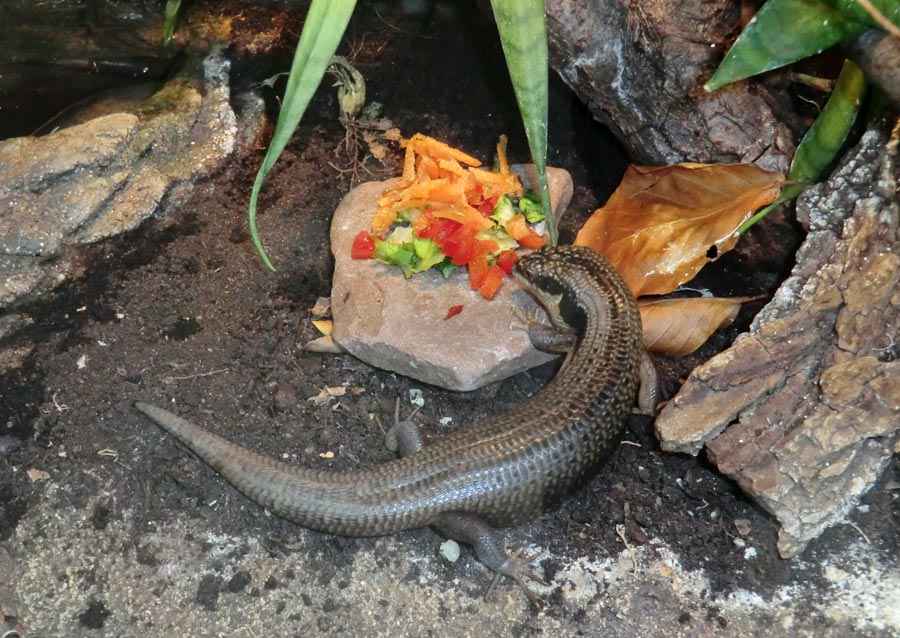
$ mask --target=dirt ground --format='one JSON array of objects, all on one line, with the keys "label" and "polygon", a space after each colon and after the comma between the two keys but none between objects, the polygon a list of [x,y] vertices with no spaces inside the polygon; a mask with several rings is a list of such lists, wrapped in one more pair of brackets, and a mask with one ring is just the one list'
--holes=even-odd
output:
[{"label": "dirt ground", "polygon": [[[245,205],[263,150],[246,149],[166,217],[84,253],[84,277],[26,311],[37,319],[29,336],[40,344],[25,366],[0,378],[0,421],[21,447],[0,459],[0,570],[6,551],[17,619],[31,636],[120,636],[469,635],[702,636],[735,635],[897,636],[900,631],[897,557],[900,553],[900,464],[896,461],[845,524],[831,529],[795,560],[781,560],[775,550],[775,527],[766,514],[700,459],[661,453],[648,418],[632,417],[625,439],[603,473],[557,511],[507,533],[510,545],[525,544],[540,553],[538,567],[554,586],[544,591],[549,605],[537,613],[509,582],[482,602],[490,576],[465,547],[455,565],[440,556],[438,535],[424,529],[385,539],[346,539],[305,531],[254,506],[130,407],[136,398],[165,406],[259,452],[308,466],[344,471],[388,459],[381,434],[398,396],[409,413],[409,389],[421,389],[426,402],[416,419],[430,436],[504,410],[539,390],[554,373],[554,363],[464,396],[426,386],[344,356],[305,354],[299,347],[317,334],[308,313],[319,296],[329,296],[332,262],[328,242],[329,216],[351,184],[331,166],[347,163],[333,152],[343,137],[333,89],[319,91],[300,130],[271,174],[261,202],[259,229],[279,272],[264,271],[248,236]],[[370,94],[407,136],[421,130],[488,159],[499,134],[509,134],[512,160],[527,161],[526,145],[494,28],[482,12],[444,8],[420,16],[364,5],[347,32]],[[557,80],[552,83],[549,163],[571,171],[577,188],[561,234],[564,243],[613,189],[628,162],[611,137]],[[698,284],[720,295],[771,293],[788,271],[801,234],[785,221],[778,232],[750,232],[741,247],[704,271]],[[759,304],[746,308],[737,323],[688,359],[659,361],[668,397],[691,367],[726,346],[748,323]],[[232,83],[238,92],[263,79],[256,61],[237,59]],[[319,407],[307,401],[325,386],[362,387],[362,392]],[[876,602],[849,592],[836,570],[860,579]],[[369,159],[372,180],[396,171],[397,154],[386,168]],[[268,61],[275,70],[288,68],[290,51],[283,60]],[[736,604],[741,596],[763,603]]]}]

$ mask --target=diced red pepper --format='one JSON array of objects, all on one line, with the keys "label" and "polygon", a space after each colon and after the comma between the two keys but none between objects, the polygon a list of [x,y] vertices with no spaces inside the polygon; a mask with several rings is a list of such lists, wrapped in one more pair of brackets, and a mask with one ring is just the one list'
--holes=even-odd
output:
[{"label": "diced red pepper", "polygon": [[534,249],[538,248],[544,245],[546,242],[545,238],[529,228],[528,230],[528,234],[517,239],[518,243],[525,248]]},{"label": "diced red pepper", "polygon": [[495,240],[489,239],[484,240],[479,240],[479,246],[478,251],[484,254],[488,254],[493,253],[499,250],[499,244]]},{"label": "diced red pepper", "polygon": [[368,231],[363,230],[356,235],[351,248],[351,257],[354,259],[371,259],[375,251],[376,246],[373,238]]},{"label": "diced red pepper", "polygon": [[477,211],[486,217],[488,217],[492,214],[495,207],[500,197],[496,195],[491,197],[484,200],[481,204],[476,207]]},{"label": "diced red pepper", "polygon": [[471,288],[477,290],[482,285],[489,270],[488,262],[484,253],[476,256],[468,262],[468,272],[470,280]]},{"label": "diced red pepper", "polygon": [[518,260],[518,254],[513,250],[507,250],[500,253],[497,258],[497,265],[507,274],[511,274],[513,267]]},{"label": "diced red pepper", "polygon": [[[422,214],[413,226],[413,231],[419,238],[428,238],[432,239],[437,243],[442,246],[446,239],[458,230],[462,226],[457,222],[449,219],[432,217],[428,212]],[[418,223],[425,217],[425,222]]]},{"label": "diced red pepper", "polygon": [[487,299],[492,299],[499,288],[505,275],[505,271],[494,263],[489,269],[482,284],[478,289],[481,294]]},{"label": "diced red pepper", "polygon": [[447,320],[461,313],[463,309],[464,305],[455,305],[450,307],[444,319]]},{"label": "diced red pepper", "polygon": [[450,255],[451,261],[454,265],[460,266],[468,264],[473,258],[477,254],[479,246],[478,241],[472,234],[467,234],[462,236],[454,253]]},{"label": "diced red pepper", "polygon": [[447,238],[451,236],[458,231],[461,226],[459,223],[454,221],[444,219],[440,224],[432,238],[438,245],[443,245]]},{"label": "diced red pepper", "polygon": [[448,256],[453,264],[459,266],[467,264],[477,252],[479,243],[475,236],[478,232],[471,227],[460,225],[442,241],[435,237],[435,241],[441,246],[442,252]]}]

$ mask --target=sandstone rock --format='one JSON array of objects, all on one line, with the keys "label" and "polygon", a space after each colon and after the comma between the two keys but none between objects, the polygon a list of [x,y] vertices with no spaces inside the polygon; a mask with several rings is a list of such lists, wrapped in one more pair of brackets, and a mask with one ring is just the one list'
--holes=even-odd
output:
[{"label": "sandstone rock", "polygon": [[786,557],[797,554],[825,528],[839,521],[869,487],[900,446],[900,215],[897,197],[896,141],[886,145],[886,134],[868,132],[848,163],[827,182],[810,190],[798,203],[798,216],[811,230],[797,256],[797,266],[767,307],[756,317],[749,333],[739,337],[729,349],[696,369],[675,398],[667,404],[655,424],[663,449],[695,454],[705,445],[710,459],[780,521],[778,549]]},{"label": "sandstone rock", "polygon": [[149,98],[130,105],[130,112],[107,113],[42,137],[27,137],[0,141],[0,307],[10,309],[58,285],[68,277],[73,248],[130,230],[157,211],[161,202],[177,190],[183,193],[195,180],[211,174],[235,146],[237,123],[229,102],[229,63],[219,52],[188,62],[182,72]]},{"label": "sandstone rock", "polygon": [[[535,311],[538,305],[508,277],[495,298],[489,301],[471,289],[465,269],[458,269],[447,281],[437,271],[428,271],[406,280],[399,269],[373,260],[352,260],[350,250],[355,234],[368,227],[376,208],[375,201],[389,185],[389,181],[362,184],[348,193],[335,213],[331,228],[331,245],[335,258],[332,298],[335,340],[350,353],[366,362],[437,386],[460,391],[473,390],[551,360],[552,356],[535,350],[524,331],[510,329],[514,307],[525,313]],[[548,169],[552,203],[558,220],[571,198],[573,186],[570,175],[562,169]],[[515,166],[527,187],[533,183],[533,167]],[[464,305],[460,315],[445,320],[449,308],[456,305]]]}]

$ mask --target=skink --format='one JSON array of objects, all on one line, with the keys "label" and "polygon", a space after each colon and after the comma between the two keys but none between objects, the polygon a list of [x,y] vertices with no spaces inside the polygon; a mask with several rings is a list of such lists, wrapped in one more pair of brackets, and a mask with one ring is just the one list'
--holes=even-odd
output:
[{"label": "skink", "polygon": [[514,276],[547,310],[552,326],[530,320],[527,327],[532,341],[539,347],[568,353],[556,377],[537,395],[505,413],[458,430],[429,445],[422,445],[416,431],[405,422],[388,434],[402,457],[367,469],[343,473],[299,468],[256,454],[160,408],[137,401],[135,407],[170,432],[255,503],[306,528],[347,536],[376,536],[432,525],[450,537],[473,545],[478,557],[491,569],[516,581],[533,598],[522,577],[536,578],[517,557],[508,556],[491,528],[514,525],[534,518],[557,505],[564,496],[595,475],[618,442],[641,385],[639,405],[647,411],[655,400],[655,375],[641,340],[641,322],[637,304],[619,274],[604,258],[590,248],[546,247],[519,259]]}]

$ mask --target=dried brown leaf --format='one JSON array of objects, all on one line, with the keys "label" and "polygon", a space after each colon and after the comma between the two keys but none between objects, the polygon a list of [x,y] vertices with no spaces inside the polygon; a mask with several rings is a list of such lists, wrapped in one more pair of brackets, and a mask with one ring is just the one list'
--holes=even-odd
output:
[{"label": "dried brown leaf", "polygon": [[47,471],[31,468],[25,471],[31,482],[34,483],[41,481],[46,481],[51,479],[51,475]]},{"label": "dried brown leaf", "polygon": [[619,187],[606,204],[592,215],[579,232],[574,243],[594,248],[603,254],[617,267],[636,296],[651,294],[666,294],[692,278],[703,265],[732,248],[738,239],[737,228],[757,210],[777,199],[784,178],[780,174],[764,170],[751,164],[714,165],[682,164],[657,168],[630,166]]},{"label": "dried brown leaf", "polygon": [[336,343],[331,336],[323,336],[306,343],[302,348],[304,351],[323,354],[342,354],[346,352],[346,350]]},{"label": "dried brown leaf", "polygon": [[312,316],[320,319],[325,318],[330,318],[331,314],[331,301],[330,297],[318,297],[315,304],[310,311]]},{"label": "dried brown leaf", "polygon": [[341,386],[324,387],[318,395],[308,398],[307,401],[312,403],[317,406],[328,402],[335,398],[346,395],[347,390],[345,387]]},{"label": "dried brown leaf", "polygon": [[640,303],[644,343],[649,350],[672,356],[683,356],[689,354],[701,346],[713,332],[731,324],[737,315],[741,304],[748,298],[690,298],[668,299]]}]

